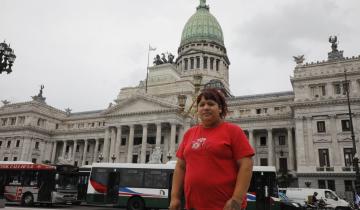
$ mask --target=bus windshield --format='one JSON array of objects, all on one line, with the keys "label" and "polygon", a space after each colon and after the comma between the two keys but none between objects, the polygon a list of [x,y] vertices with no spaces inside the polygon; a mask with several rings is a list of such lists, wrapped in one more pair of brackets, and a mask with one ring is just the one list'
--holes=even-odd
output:
[{"label": "bus windshield", "polygon": [[58,183],[58,189],[67,190],[75,190],[77,189],[77,185],[78,177],[76,174],[59,174],[58,177],[59,177],[58,180],[57,185]]}]

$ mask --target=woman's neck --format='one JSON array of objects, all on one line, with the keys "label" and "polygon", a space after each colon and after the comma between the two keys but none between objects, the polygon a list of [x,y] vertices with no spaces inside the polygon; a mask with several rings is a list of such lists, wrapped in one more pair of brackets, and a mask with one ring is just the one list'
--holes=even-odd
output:
[{"label": "woman's neck", "polygon": [[205,128],[212,128],[216,127],[222,123],[223,121],[221,118],[220,120],[210,123],[206,123],[202,122],[202,126]]}]

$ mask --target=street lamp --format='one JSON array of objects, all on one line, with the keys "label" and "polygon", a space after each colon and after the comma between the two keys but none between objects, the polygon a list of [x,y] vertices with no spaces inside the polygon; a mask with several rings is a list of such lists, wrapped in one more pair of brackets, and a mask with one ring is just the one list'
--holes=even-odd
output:
[{"label": "street lamp", "polygon": [[113,164],[116,158],[115,154],[114,153],[111,157],[112,161]]},{"label": "street lamp", "polygon": [[103,159],[104,158],[102,154],[99,154],[99,158],[98,156],[99,160],[100,163]]},{"label": "street lamp", "polygon": [[12,71],[11,67],[12,67],[14,62],[16,58],[16,55],[14,54],[14,50],[10,48],[10,45],[6,44],[5,41],[2,43],[0,43],[0,74],[3,72],[7,72],[7,74],[11,73]]},{"label": "street lamp", "polygon": [[357,195],[359,195],[360,193],[360,177],[359,164],[358,166],[359,159],[357,155],[355,137],[353,126],[352,115],[350,102],[349,91],[350,83],[347,79],[347,73],[345,69],[344,71],[345,83],[343,87],[345,87],[345,88],[347,99],[348,108],[349,120],[351,135],[351,136],[353,147],[352,154],[353,152],[353,165],[355,169],[355,175],[356,179],[355,184],[355,190]]},{"label": "street lamp", "polygon": [[172,158],[172,156],[170,152],[169,153],[168,151],[167,156],[169,162]]}]

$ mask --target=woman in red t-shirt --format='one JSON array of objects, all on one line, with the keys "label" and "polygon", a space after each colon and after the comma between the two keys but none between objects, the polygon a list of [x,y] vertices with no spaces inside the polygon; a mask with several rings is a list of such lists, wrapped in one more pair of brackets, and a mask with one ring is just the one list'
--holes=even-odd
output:
[{"label": "woman in red t-shirt", "polygon": [[224,121],[227,111],[227,105],[224,97],[222,93],[215,89],[204,89],[201,94],[197,97],[197,112],[202,123],[189,129],[185,134],[182,142],[176,154],[178,158],[173,178],[171,195],[170,210],[180,210],[181,198],[182,193],[184,190],[186,203],[186,209],[207,210],[240,210],[246,208],[246,195],[251,179],[253,162],[251,158],[254,154],[254,150],[250,145],[245,134],[239,126]]}]

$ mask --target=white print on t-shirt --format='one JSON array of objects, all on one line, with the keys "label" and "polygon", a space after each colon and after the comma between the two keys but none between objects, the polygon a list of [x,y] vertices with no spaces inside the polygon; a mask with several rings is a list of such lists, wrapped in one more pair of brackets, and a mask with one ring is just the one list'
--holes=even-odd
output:
[{"label": "white print on t-shirt", "polygon": [[191,148],[195,150],[198,149],[203,146],[206,140],[206,138],[202,137],[198,139],[192,141],[192,144]]}]

